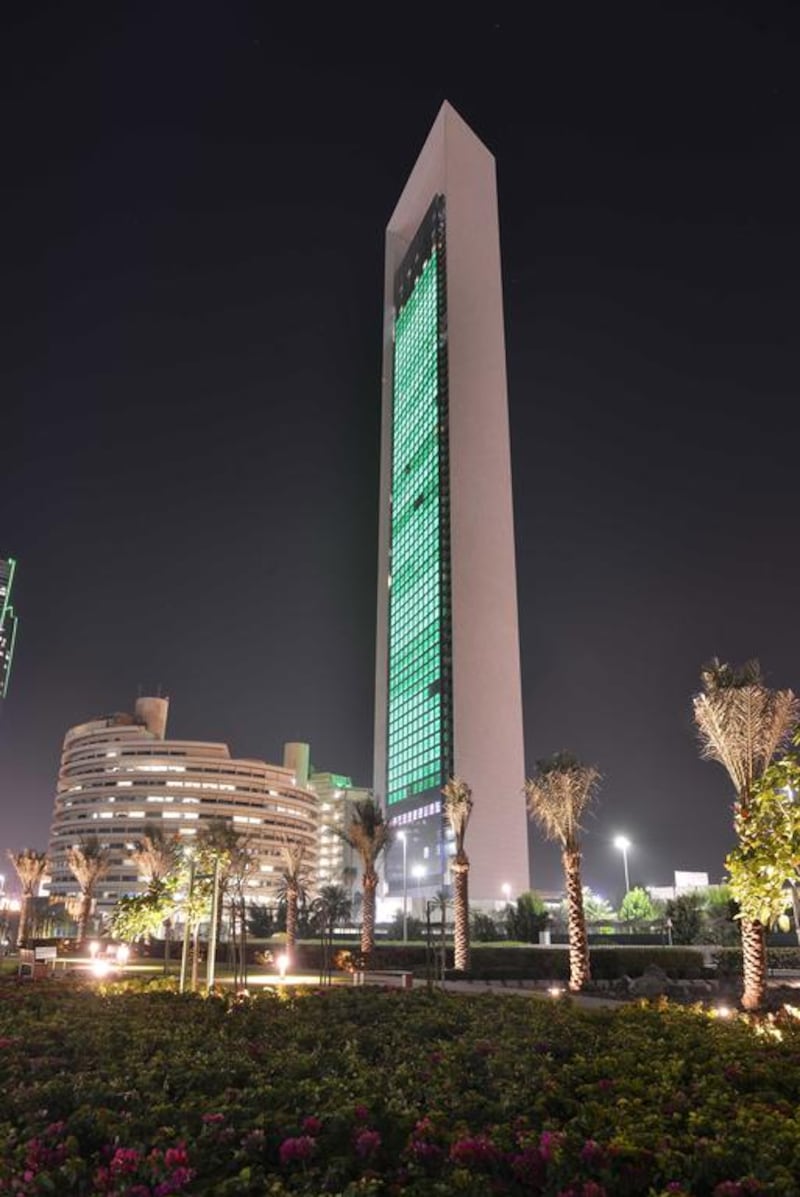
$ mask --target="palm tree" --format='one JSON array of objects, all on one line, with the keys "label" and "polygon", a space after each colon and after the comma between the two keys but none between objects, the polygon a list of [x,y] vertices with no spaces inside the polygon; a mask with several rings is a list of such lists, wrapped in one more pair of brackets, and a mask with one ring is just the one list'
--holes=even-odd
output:
[{"label": "palm tree", "polygon": [[18,853],[8,852],[8,856],[18,876],[22,889],[20,913],[17,935],[17,946],[21,946],[26,938],[32,904],[39,885],[48,865],[47,854],[26,849]]},{"label": "palm tree", "polygon": [[78,883],[80,894],[77,917],[77,938],[80,944],[85,938],[88,921],[91,914],[97,882],[107,873],[109,866],[109,852],[94,836],[88,836],[67,850],[67,865]]},{"label": "palm tree", "polygon": [[468,880],[470,861],[464,849],[464,841],[473,806],[472,791],[468,784],[458,777],[451,777],[441,791],[444,798],[444,812],[453,831],[456,851],[451,864],[451,870],[454,876],[454,966],[456,970],[468,971],[470,963],[470,942]]},{"label": "palm tree", "polygon": [[323,979],[330,981],[331,969],[331,956],[334,928],[346,922],[351,916],[352,900],[344,886],[332,884],[321,887],[311,906],[311,913],[319,931],[322,942],[322,952],[321,971]]},{"label": "palm tree", "polygon": [[363,869],[362,880],[361,953],[367,963],[374,949],[376,892],[378,881],[376,866],[382,854],[390,847],[393,836],[392,828],[385,818],[382,808],[373,796],[352,802],[346,827],[336,832],[360,856]]},{"label": "palm tree", "polygon": [[585,765],[569,753],[557,753],[550,759],[538,761],[534,777],[525,782],[525,790],[529,812],[538,823],[547,839],[560,843],[567,891],[570,962],[570,990],[580,991],[590,979],[590,964],[581,879],[581,852],[579,835],[582,816],[594,798],[600,775],[596,768]]},{"label": "palm tree", "polygon": [[133,858],[141,877],[149,883],[162,881],[173,872],[178,862],[178,841],[176,836],[166,836],[160,827],[153,825],[146,825],[142,838],[136,842]]},{"label": "palm tree", "polygon": [[301,899],[305,897],[305,887],[308,877],[308,873],[305,861],[306,847],[304,843],[286,841],[282,847],[284,865],[278,895],[286,902],[286,947],[290,950],[295,948],[297,938],[298,912]]},{"label": "palm tree", "polygon": [[[791,690],[773,691],[765,685],[758,661],[754,660],[737,669],[715,658],[701,669],[702,692],[693,698],[694,719],[699,733],[702,758],[722,763],[733,783],[737,797],[734,809],[734,824],[738,831],[748,817],[754,787],[776,754],[787,742],[800,712],[799,702]],[[744,982],[743,1007],[756,1010],[765,998],[767,986],[765,928],[759,919],[741,918]]]}]

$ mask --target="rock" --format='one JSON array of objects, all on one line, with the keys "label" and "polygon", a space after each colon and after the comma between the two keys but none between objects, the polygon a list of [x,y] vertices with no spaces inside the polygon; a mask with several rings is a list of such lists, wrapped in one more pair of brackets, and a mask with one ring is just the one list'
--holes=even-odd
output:
[{"label": "rock", "polygon": [[656,965],[649,965],[641,977],[637,978],[630,983],[629,992],[632,996],[649,997],[663,996],[671,983],[665,971]]}]

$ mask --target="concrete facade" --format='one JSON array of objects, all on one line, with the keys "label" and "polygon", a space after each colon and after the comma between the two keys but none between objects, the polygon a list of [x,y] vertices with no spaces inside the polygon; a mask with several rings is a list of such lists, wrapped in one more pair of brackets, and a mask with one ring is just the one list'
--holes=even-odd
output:
[{"label": "concrete facade", "polygon": [[[473,788],[474,808],[466,845],[471,860],[470,891],[475,900],[494,903],[509,885],[513,894],[529,888],[527,821],[523,793],[525,775],[503,311],[495,166],[492,155],[448,103],[440,111],[388,225],[386,231],[374,783],[376,793],[385,798],[390,818],[409,835],[407,869],[415,868],[423,896],[448,883],[448,832],[442,821],[440,790],[450,772],[464,778]],[[394,497],[401,471],[413,468],[396,454],[399,411],[417,384],[412,378],[408,396],[397,389],[395,373],[400,322],[434,250],[439,281],[437,338],[440,522],[440,580],[435,588],[441,625],[441,674],[428,688],[440,687],[442,731],[438,778],[429,774],[391,790],[393,676],[392,613],[399,601],[392,595],[394,556],[400,508]],[[424,230],[434,204],[437,224],[428,244]],[[390,890],[396,894],[401,882],[396,869],[388,868]],[[415,502],[427,503],[427,490]]]},{"label": "concrete facade", "polygon": [[50,893],[57,898],[75,894],[78,888],[66,864],[66,850],[85,836],[96,836],[110,851],[111,868],[97,889],[97,912],[107,915],[121,895],[141,893],[146,887],[132,858],[136,843],[148,826],[156,826],[188,843],[212,820],[224,820],[248,840],[257,864],[247,883],[251,901],[274,905],[283,865],[281,849],[285,840],[305,843],[312,878],[316,869],[318,842],[318,799],[291,767],[272,765],[257,759],[233,759],[225,743],[166,740],[168,699],[140,698],[133,714],[117,713],[69,729],[64,740],[48,853],[51,863]]}]

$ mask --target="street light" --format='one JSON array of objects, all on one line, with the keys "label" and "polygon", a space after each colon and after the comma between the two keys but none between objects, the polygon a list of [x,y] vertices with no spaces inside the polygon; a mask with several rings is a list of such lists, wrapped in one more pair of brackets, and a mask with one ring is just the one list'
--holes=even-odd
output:
[{"label": "street light", "polygon": [[403,851],[403,943],[407,943],[407,838],[406,831],[399,831],[398,836],[402,843]]},{"label": "street light", "polygon": [[507,904],[510,902],[511,890],[511,885],[508,883],[503,883],[501,888],[505,901]]},{"label": "street light", "polygon": [[631,846],[631,842],[625,835],[617,835],[614,840],[614,846],[623,853],[623,857],[625,884],[625,893],[628,894],[630,890],[629,880],[628,857],[628,850]]}]

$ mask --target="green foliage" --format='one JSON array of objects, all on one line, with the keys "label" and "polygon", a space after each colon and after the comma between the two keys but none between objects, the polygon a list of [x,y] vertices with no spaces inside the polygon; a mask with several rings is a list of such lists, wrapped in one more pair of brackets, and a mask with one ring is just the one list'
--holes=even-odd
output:
[{"label": "green foliage", "polygon": [[515,905],[507,905],[505,913],[505,920],[507,936],[510,940],[523,943],[538,943],[539,932],[545,929],[549,920],[549,914],[541,898],[534,891],[527,891],[519,895]]},{"label": "green foliage", "polygon": [[704,925],[702,931],[702,941],[723,946],[731,946],[739,942],[740,934],[739,924],[736,920],[739,913],[739,907],[729,885],[708,886],[704,893]]},{"label": "green foliage", "polygon": [[110,917],[110,928],[114,938],[127,941],[134,941],[157,933],[166,919],[171,917],[175,908],[175,894],[177,878],[152,881],[145,894],[134,896],[124,896],[118,900]]},{"label": "green foliage", "polygon": [[666,903],[665,915],[672,925],[672,940],[674,944],[692,944],[700,941],[704,922],[703,909],[704,898],[697,890],[678,895]]},{"label": "green foliage", "polygon": [[615,921],[616,913],[608,900],[593,893],[589,887],[584,887],[583,894],[584,913],[586,922],[590,924]]},{"label": "green foliage", "polygon": [[657,916],[656,908],[647,891],[641,887],[635,887],[626,894],[621,905],[619,913],[620,919],[627,922],[637,922],[648,923],[653,921]]},{"label": "green foliage", "polygon": [[775,925],[785,913],[789,898],[785,887],[797,879],[800,862],[800,759],[794,751],[766,770],[753,786],[748,804],[737,806],[736,815],[737,844],[726,860],[732,894],[739,903],[742,918],[759,921],[767,927]]},{"label": "green foliage", "polygon": [[[407,919],[407,940],[412,941],[420,941],[424,940],[426,932],[425,924],[420,919],[408,914]],[[389,938],[393,940],[403,940],[403,915],[402,910],[397,910],[390,924]]]},{"label": "green foliage", "polygon": [[503,937],[507,928],[500,929],[495,919],[485,912],[476,909],[471,912],[470,921],[470,936],[473,943],[485,943],[494,942]]},{"label": "green foliage", "polygon": [[248,908],[248,933],[255,938],[270,938],[278,930],[275,912],[273,908],[265,904],[251,903]]},{"label": "green foliage", "polygon": [[484,994],[479,1000],[443,994],[370,992],[347,987],[313,995],[277,990],[252,999],[179,997],[167,992],[90,991],[61,984],[18,991],[0,1005],[3,1117],[0,1126],[0,1190],[16,1194],[201,1193],[306,1197],[406,1193],[409,1197],[572,1194],[583,1197],[683,1194],[791,1197],[797,1190],[800,1024],[783,1014],[774,1026],[783,1039],[757,1035],[751,1022],[714,1020],[693,1009],[632,1006],[595,1012],[560,1003]]}]

